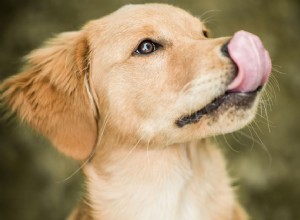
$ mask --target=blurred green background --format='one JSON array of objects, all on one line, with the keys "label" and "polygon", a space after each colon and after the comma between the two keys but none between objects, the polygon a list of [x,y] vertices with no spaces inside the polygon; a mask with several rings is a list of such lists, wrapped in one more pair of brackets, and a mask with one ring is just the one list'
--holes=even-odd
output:
[{"label": "blurred green background", "polygon": [[[204,19],[211,30],[213,37],[231,35],[236,31],[243,29],[259,35],[270,52],[274,66],[268,90],[269,96],[265,96],[264,100],[265,108],[261,108],[255,122],[241,131],[218,138],[216,141],[220,143],[227,156],[229,171],[235,177],[238,188],[238,196],[254,220],[300,220],[300,74],[300,0],[183,0],[181,1],[162,1],[179,6]],[[80,199],[84,191],[84,185],[80,172],[76,172],[78,167],[76,163],[60,154],[50,145],[48,141],[36,134],[27,127],[19,124],[14,121],[0,121],[0,220],[54,220],[65,219],[72,208]],[[105,0],[75,0],[71,1],[51,0],[0,0],[0,80],[16,73],[21,66],[21,58],[33,49],[39,47],[43,41],[57,33],[78,29],[89,20],[98,18],[117,9],[121,6],[128,3],[142,3],[146,1]],[[266,107],[268,114],[264,113]]]}]

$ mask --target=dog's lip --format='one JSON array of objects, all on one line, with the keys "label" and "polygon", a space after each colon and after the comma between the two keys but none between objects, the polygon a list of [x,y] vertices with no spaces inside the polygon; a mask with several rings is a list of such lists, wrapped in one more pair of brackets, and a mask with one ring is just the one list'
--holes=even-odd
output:
[{"label": "dog's lip", "polygon": [[228,91],[224,94],[216,98],[210,103],[204,107],[188,115],[184,115],[177,119],[175,123],[177,127],[181,128],[189,124],[193,124],[198,122],[203,116],[210,114],[217,110],[221,106],[226,104],[227,105],[231,105],[242,106],[246,107],[253,102],[257,94],[262,88],[262,86],[259,86],[256,90],[249,92],[236,92]]}]

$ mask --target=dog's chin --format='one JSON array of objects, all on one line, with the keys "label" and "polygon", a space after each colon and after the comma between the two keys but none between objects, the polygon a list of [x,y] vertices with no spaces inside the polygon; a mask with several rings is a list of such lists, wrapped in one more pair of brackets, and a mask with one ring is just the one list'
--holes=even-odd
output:
[{"label": "dog's chin", "polygon": [[[226,112],[230,110],[231,118],[236,118],[238,120],[242,112],[253,112],[252,109],[255,108],[254,104],[257,97],[262,88],[261,86],[254,91],[250,92],[227,92],[220,96],[215,98],[213,101],[202,108],[190,114],[183,115],[174,122],[178,128],[184,128],[190,125],[195,124],[202,120],[206,119],[210,119],[209,121],[220,121],[215,118],[222,118],[222,114],[226,114]],[[243,116],[243,119],[240,120],[245,120],[245,116]],[[249,123],[247,119],[245,124]],[[254,118],[249,116],[250,119]],[[235,112],[237,115],[235,117]]]}]

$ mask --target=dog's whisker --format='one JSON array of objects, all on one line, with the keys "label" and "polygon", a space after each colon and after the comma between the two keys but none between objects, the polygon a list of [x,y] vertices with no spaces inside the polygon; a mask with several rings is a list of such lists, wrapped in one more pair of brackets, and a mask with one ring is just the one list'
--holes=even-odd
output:
[{"label": "dog's whisker", "polygon": [[280,74],[283,74],[284,75],[288,73],[284,72],[283,72],[276,68],[276,67],[281,68],[283,68],[281,66],[273,65],[272,70],[273,71]]},{"label": "dog's whisker", "polygon": [[261,126],[259,126],[258,122],[256,120],[252,120],[254,121],[249,125],[253,127],[253,130],[254,129],[253,125],[254,127],[254,125],[258,128],[254,130],[259,130],[257,131],[262,134],[263,134],[263,132],[261,128]]},{"label": "dog's whisker", "polygon": [[189,91],[189,89],[193,88],[193,85],[195,80],[193,80],[189,82],[183,86],[183,87],[179,92],[179,96],[185,95],[185,93]]},{"label": "dog's whisker", "polygon": [[215,145],[220,146],[220,142],[218,138],[216,137],[218,136],[213,136],[213,141],[217,144]]},{"label": "dog's whisker", "polygon": [[149,137],[147,145],[147,157],[148,165],[150,165],[149,151],[149,148],[151,139]]},{"label": "dog's whisker", "polygon": [[262,104],[264,111],[266,119],[269,132],[270,133],[271,133],[270,122],[268,114],[267,108],[264,102],[262,102]]},{"label": "dog's whisker", "polygon": [[222,136],[226,144],[233,152],[238,153],[239,153],[239,151],[233,148],[229,142],[228,141],[225,135],[223,133]]},{"label": "dog's whisker", "polygon": [[95,154],[98,148],[99,144],[101,141],[109,118],[109,114],[107,114],[104,120],[103,127],[101,132],[99,136],[97,142],[96,140],[96,145],[93,150],[89,156],[76,170],[63,180],[57,181],[59,183],[63,183],[69,180],[73,177],[79,172],[88,164]]},{"label": "dog's whisker", "polygon": [[[274,104],[272,101],[273,100],[268,99],[270,100],[265,100],[264,99],[263,104],[266,108],[267,110],[268,108],[268,112],[271,111]],[[269,121],[271,121],[270,119]]]},{"label": "dog's whisker", "polygon": [[274,123],[265,117],[265,116],[258,113],[257,114],[257,115],[259,118],[254,119],[259,121],[259,122],[264,124],[270,127],[274,128],[276,127]]},{"label": "dog's whisker", "polygon": [[[269,159],[269,164],[271,164],[273,159],[271,154],[270,152],[264,143],[263,143],[256,130],[253,126],[253,124],[250,124],[251,127],[253,132],[258,140],[256,143],[265,151]],[[256,124],[255,124],[258,129],[260,129],[258,125]]]},{"label": "dog's whisker", "polygon": [[99,147],[101,142],[106,128],[110,117],[110,113],[107,113],[107,114],[104,119],[102,129],[100,134],[96,142],[97,143],[96,146],[93,151],[89,158],[89,160],[92,159],[96,152],[98,148],[98,145]]},{"label": "dog's whisker", "polygon": [[267,96],[268,95],[264,95],[261,100],[262,104],[263,103],[270,108],[274,105],[273,100],[269,95]]},{"label": "dog's whisker", "polygon": [[[270,109],[271,111],[271,107],[272,107],[274,103],[273,104],[273,100],[276,99],[276,95],[274,91],[272,94],[271,93],[271,92],[266,91],[263,95],[262,99],[262,103],[264,103],[264,105],[268,106]],[[270,96],[274,96],[274,99],[272,97]],[[273,91],[275,90],[271,90]]]},{"label": "dog's whisker", "polygon": [[208,23],[208,20],[216,16],[216,15],[212,13],[220,12],[222,10],[216,9],[211,9],[213,10],[208,10],[200,15],[199,18],[204,24]]},{"label": "dog's whisker", "polygon": [[231,133],[230,134],[230,135],[236,142],[242,146],[245,146],[245,143],[241,142],[241,141],[238,136],[238,134],[237,136],[235,132]]},{"label": "dog's whisker", "polygon": [[205,16],[212,13],[219,12],[222,10],[218,9],[211,9],[209,10],[208,10],[204,12],[199,16],[197,16],[201,19],[205,18],[203,17]]},{"label": "dog's whisker", "polygon": [[[249,139],[251,142],[250,151],[253,151],[254,147],[254,145],[255,143],[259,145],[261,144],[256,140],[255,139],[251,130],[252,130],[250,124],[248,127],[247,125],[248,132],[249,130],[250,135],[245,132],[240,130],[236,132],[238,134],[244,137],[245,138]],[[248,146],[247,144],[246,146]]]},{"label": "dog's whisker", "polygon": [[260,101],[260,107],[259,105],[261,112],[262,113],[258,114],[261,118],[266,120],[266,122],[269,132],[271,132],[270,125],[270,123],[267,110],[266,103],[262,101],[261,103]]},{"label": "dog's whisker", "polygon": [[129,151],[122,160],[122,161],[126,161],[127,159],[137,147],[142,139],[146,136],[144,134],[136,143]]},{"label": "dog's whisker", "polygon": [[278,90],[279,92],[280,90],[280,88],[279,83],[276,77],[277,76],[273,74],[269,76],[271,77],[269,78],[272,84],[273,83],[274,83]]},{"label": "dog's whisker", "polygon": [[213,17],[210,17],[204,20],[203,22],[204,24],[208,24],[212,25],[212,24],[217,22],[218,20],[215,19],[215,16],[211,16]]},{"label": "dog's whisker", "polygon": [[251,129],[251,127],[247,127],[248,130],[250,134],[251,142],[252,140],[250,151],[253,151],[254,147],[255,139],[253,133]]},{"label": "dog's whisker", "polygon": [[280,91],[280,87],[279,87],[277,79],[274,77],[270,77],[270,79],[267,87],[266,88],[265,92],[266,93],[262,94],[266,96],[272,101],[277,99],[275,90],[276,88],[279,92]]}]

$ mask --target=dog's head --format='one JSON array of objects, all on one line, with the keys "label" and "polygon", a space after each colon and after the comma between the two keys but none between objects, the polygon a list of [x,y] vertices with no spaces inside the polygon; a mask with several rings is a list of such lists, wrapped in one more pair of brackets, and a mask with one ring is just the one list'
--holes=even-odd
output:
[{"label": "dog's head", "polygon": [[221,38],[211,39],[207,37],[207,30],[201,21],[182,10],[168,5],[151,4],[147,5],[128,5],[101,19],[92,21],[81,30],[60,35],[42,48],[32,52],[27,58],[28,62],[27,68],[20,74],[9,79],[2,84],[2,100],[23,119],[50,139],[61,151],[78,159],[86,158],[92,150],[104,125],[111,136],[124,141],[128,140],[143,143],[154,143],[161,146],[233,131],[243,127],[253,119],[258,101],[259,92],[267,80],[271,69],[270,59],[258,38],[250,33],[239,31],[231,38]]}]

